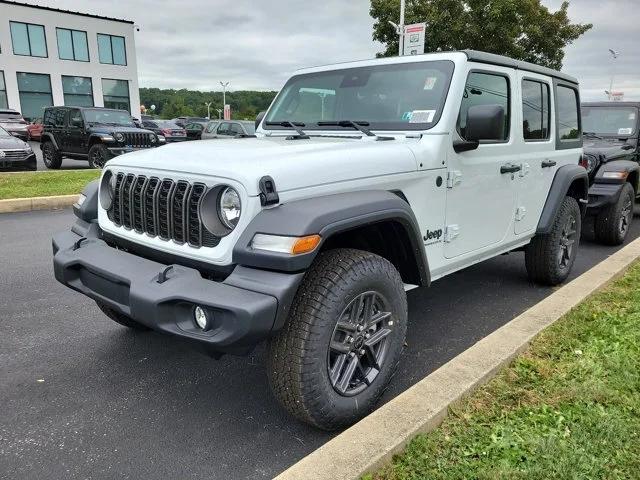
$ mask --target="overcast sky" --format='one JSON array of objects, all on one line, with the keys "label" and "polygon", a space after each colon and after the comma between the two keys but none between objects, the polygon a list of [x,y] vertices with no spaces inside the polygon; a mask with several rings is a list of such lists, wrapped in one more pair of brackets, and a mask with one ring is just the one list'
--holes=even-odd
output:
[{"label": "overcast sky", "polygon": [[[371,40],[373,20],[369,15],[369,0],[185,0],[29,0],[24,2],[133,20],[141,27],[136,37],[140,85],[147,87],[182,88],[216,91],[220,80],[231,81],[230,89],[278,90],[295,68],[373,57],[382,47]],[[567,48],[563,70],[580,78],[584,100],[604,99],[604,90],[608,89],[612,71],[615,72],[614,90],[623,90],[627,100],[640,100],[640,12],[638,0],[572,0],[569,12],[573,22],[593,23],[595,27]],[[542,0],[553,11],[561,4],[562,0]],[[609,47],[621,51],[619,58],[614,61],[608,51]]]}]

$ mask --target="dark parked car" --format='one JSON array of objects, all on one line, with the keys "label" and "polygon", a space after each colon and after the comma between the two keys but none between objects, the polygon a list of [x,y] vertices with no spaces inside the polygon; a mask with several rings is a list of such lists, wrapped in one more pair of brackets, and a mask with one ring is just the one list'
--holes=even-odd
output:
[{"label": "dark parked car", "polygon": [[143,127],[157,134],[165,137],[167,143],[181,141],[185,141],[187,138],[185,129],[179,126],[172,121],[168,120],[143,120]]},{"label": "dark parked car", "polygon": [[37,118],[32,121],[28,126],[27,124],[28,138],[30,140],[35,140],[40,141],[44,127],[43,123],[42,118]]},{"label": "dark parked car", "polygon": [[209,119],[200,117],[178,117],[171,120],[179,126],[184,128],[187,124],[194,122],[203,123],[205,123],[209,121]]},{"label": "dark parked car", "polygon": [[56,169],[60,167],[63,157],[78,159],[87,159],[93,168],[102,168],[109,159],[117,155],[137,150],[151,148],[164,144],[165,139],[148,130],[136,128],[129,111],[94,107],[50,107],[45,110],[41,148],[43,152],[43,160],[48,169]]},{"label": "dark parked car", "polygon": [[587,213],[595,218],[594,229],[596,238],[601,244],[616,245],[624,242],[633,219],[633,205],[639,194],[640,166],[639,128],[640,102],[597,102],[582,104],[583,145],[584,153],[582,163],[589,173],[590,188]]},{"label": "dark parked car", "polygon": [[241,136],[251,136],[255,135],[255,127],[254,122],[248,121],[229,121],[219,120],[217,121],[212,121],[208,123],[202,135],[202,139],[231,138]]},{"label": "dark parked car", "polygon": [[203,121],[193,121],[185,124],[184,128],[186,132],[187,139],[192,140],[198,140],[202,139],[202,135],[205,128],[208,122],[207,119]]},{"label": "dark parked car", "polygon": [[12,135],[0,125],[0,171],[37,170],[36,156],[28,143],[17,137]]},{"label": "dark parked car", "polygon": [[11,109],[0,109],[0,127],[2,127],[12,135],[26,141],[28,140],[28,132],[27,127],[28,123],[18,111]]}]

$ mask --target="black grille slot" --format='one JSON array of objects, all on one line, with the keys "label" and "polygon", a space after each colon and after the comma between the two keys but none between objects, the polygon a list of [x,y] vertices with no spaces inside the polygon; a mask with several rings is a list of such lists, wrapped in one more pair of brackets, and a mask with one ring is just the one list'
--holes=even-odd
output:
[{"label": "black grille slot", "polygon": [[117,225],[166,240],[172,240],[178,243],[186,243],[195,247],[216,247],[221,239],[205,229],[200,218],[199,208],[207,189],[206,185],[199,183],[192,184],[183,180],[162,179],[140,175],[117,173],[116,178],[113,205],[107,212],[110,219]]},{"label": "black grille slot", "polygon": [[148,148],[152,146],[151,141],[151,137],[149,133],[135,132],[136,133],[130,132],[124,134],[126,146],[137,148]]}]

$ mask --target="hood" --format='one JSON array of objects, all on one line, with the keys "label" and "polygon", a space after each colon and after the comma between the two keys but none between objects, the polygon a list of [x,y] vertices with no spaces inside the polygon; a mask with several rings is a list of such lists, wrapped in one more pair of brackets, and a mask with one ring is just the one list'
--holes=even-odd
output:
[{"label": "hood", "polygon": [[0,136],[0,150],[21,149],[26,149],[28,146],[28,144],[20,139],[12,136]]},{"label": "hood", "polygon": [[279,192],[322,185],[360,178],[380,176],[415,171],[417,166],[411,147],[417,143],[418,139],[401,137],[396,140],[377,141],[372,137],[362,138],[314,138],[303,140],[288,140],[284,137],[261,137],[223,140],[204,140],[167,145],[159,148],[134,152],[119,156],[109,161],[108,166],[114,166],[156,169],[235,180],[243,184],[249,195],[258,195],[258,180],[267,174],[273,178]]},{"label": "hood", "polygon": [[612,137],[595,138],[585,137],[583,145],[584,153],[596,156],[600,161],[610,161],[618,159],[623,159],[633,154],[635,150],[635,146],[627,141]]},{"label": "hood", "polygon": [[18,120],[10,120],[4,119],[0,120],[0,124],[5,130],[10,131],[27,131],[27,124],[22,122]]}]

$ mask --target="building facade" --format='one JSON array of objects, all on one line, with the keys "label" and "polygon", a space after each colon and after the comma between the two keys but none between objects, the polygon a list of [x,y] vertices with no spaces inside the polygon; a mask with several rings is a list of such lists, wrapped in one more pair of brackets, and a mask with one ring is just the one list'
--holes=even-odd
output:
[{"label": "building facade", "polygon": [[138,118],[140,114],[140,106],[133,22],[33,5],[19,4],[11,1],[0,0],[0,108],[10,108],[20,111],[26,119],[41,118],[45,107],[53,105],[92,106],[126,109]]}]

